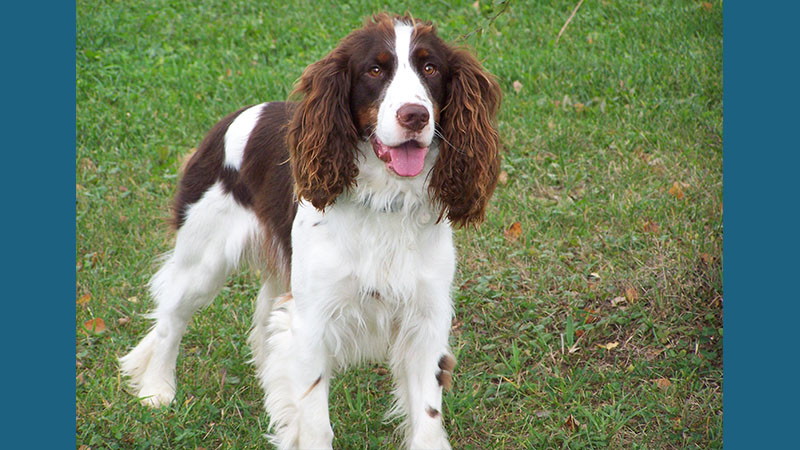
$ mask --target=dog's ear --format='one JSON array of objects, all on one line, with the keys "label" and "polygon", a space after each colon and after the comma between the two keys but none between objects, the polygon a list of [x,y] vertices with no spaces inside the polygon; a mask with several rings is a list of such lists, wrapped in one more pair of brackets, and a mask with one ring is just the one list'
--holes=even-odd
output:
[{"label": "dog's ear", "polygon": [[356,163],[358,138],[358,133],[351,115],[349,98],[351,85],[348,64],[349,57],[340,46],[325,57],[306,68],[290,97],[301,96],[295,107],[287,127],[287,143],[295,184],[295,190],[298,197],[307,200],[320,210],[333,203],[337,197],[354,184],[358,171]]},{"label": "dog's ear", "polygon": [[493,76],[484,70],[476,58],[465,49],[450,49],[448,63],[450,70],[447,96],[440,117],[440,130],[443,138],[440,147],[440,153],[433,169],[430,188],[433,196],[441,205],[440,220],[444,215],[454,224],[460,226],[479,223],[484,219],[486,206],[496,186],[499,170],[499,138],[495,125],[495,117],[501,103],[501,90]]}]

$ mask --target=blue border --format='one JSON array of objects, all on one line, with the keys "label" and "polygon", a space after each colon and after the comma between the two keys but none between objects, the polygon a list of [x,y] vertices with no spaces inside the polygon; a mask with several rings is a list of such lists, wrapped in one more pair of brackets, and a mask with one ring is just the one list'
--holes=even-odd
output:
[{"label": "blue border", "polygon": [[0,28],[3,51],[2,89],[5,118],[2,123],[4,258],[6,267],[3,271],[3,377],[5,414],[3,448],[67,448],[75,445],[75,329],[75,271],[75,2],[55,2],[45,5],[33,2],[11,2],[4,5]]},{"label": "blue border", "polygon": [[795,2],[783,2],[773,5],[729,2],[724,11],[724,220],[724,445],[729,449],[796,448],[795,431],[799,388],[795,366],[800,351],[796,332],[800,318],[800,285],[798,281],[798,232],[800,221],[796,216],[800,202],[797,197],[800,192],[800,89],[798,85],[798,21],[800,6]]}]

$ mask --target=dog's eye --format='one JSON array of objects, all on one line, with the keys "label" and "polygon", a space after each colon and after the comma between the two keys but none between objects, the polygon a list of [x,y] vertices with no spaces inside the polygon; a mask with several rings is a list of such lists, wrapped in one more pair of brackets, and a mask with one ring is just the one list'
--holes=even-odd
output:
[{"label": "dog's eye", "polygon": [[437,69],[433,64],[429,63],[424,66],[423,71],[426,76],[431,76],[435,74],[437,70]]},{"label": "dog's eye", "polygon": [[380,66],[375,65],[370,68],[368,73],[372,76],[375,77],[380,77],[383,73],[383,72]]}]

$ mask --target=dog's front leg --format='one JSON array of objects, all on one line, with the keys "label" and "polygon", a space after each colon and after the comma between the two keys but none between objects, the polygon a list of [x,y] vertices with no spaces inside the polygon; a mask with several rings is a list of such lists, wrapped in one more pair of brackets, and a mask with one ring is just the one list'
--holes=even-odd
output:
[{"label": "dog's front leg", "polygon": [[333,432],[329,422],[328,401],[330,371],[322,342],[315,329],[309,326],[309,320],[298,313],[295,299],[288,294],[276,300],[268,329],[270,336],[267,342],[267,357],[260,377],[266,393],[265,404],[270,417],[270,425],[274,432],[271,440],[280,450],[299,449],[332,449]]},{"label": "dog's front leg", "polygon": [[443,387],[449,387],[455,360],[448,350],[448,339],[450,324],[449,301],[438,303],[448,308],[423,311],[408,319],[398,335],[392,349],[391,361],[396,389],[398,412],[406,414],[406,446],[412,450],[424,449],[447,450],[451,448],[443,426],[442,393]]}]

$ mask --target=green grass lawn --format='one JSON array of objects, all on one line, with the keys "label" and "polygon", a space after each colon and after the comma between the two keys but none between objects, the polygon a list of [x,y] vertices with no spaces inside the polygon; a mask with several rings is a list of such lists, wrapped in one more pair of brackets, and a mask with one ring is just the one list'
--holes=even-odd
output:
[{"label": "green grass lawn", "polygon": [[[444,416],[454,449],[601,448],[721,448],[723,395],[722,200],[722,2],[598,0],[585,1],[556,44],[556,37],[578,1],[515,1],[492,22],[503,6],[482,0],[476,8],[472,2],[403,2],[413,16],[436,21],[441,35],[451,41],[463,37],[500,81],[505,95],[498,124],[504,144],[501,180],[481,228],[456,232],[460,266],[454,288],[456,311],[450,343],[458,359],[453,390],[444,395]],[[178,363],[178,392],[174,404],[158,411],[144,408],[126,391],[115,361],[142,337],[150,324],[142,315],[152,306],[144,285],[155,270],[155,257],[172,246],[167,220],[181,159],[220,117],[250,103],[285,99],[304,67],[327,53],[367,15],[386,9],[384,2],[364,0],[337,3],[180,0],[136,2],[79,0],[77,4],[77,108],[76,387],[77,448],[264,449],[268,421],[245,341],[258,285],[254,272],[232,278],[215,303],[196,318],[185,335]],[[390,374],[379,364],[342,373],[333,380],[331,411],[337,449],[397,448],[401,438],[382,417],[390,405]],[[103,318],[103,333],[84,333],[84,322]]]}]

